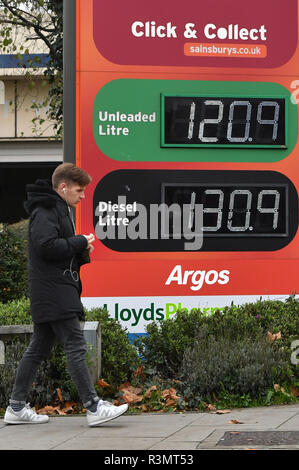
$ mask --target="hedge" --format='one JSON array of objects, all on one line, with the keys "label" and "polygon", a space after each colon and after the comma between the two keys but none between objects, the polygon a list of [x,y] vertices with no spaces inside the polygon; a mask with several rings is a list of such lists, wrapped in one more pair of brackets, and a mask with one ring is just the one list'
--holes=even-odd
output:
[{"label": "hedge", "polygon": [[[130,380],[132,374],[141,362],[135,349],[129,342],[127,331],[116,321],[109,317],[107,310],[98,308],[86,310],[86,321],[99,321],[101,326],[102,354],[102,377],[111,387],[115,392],[120,384]],[[40,366],[33,390],[30,395],[30,402],[42,406],[50,403],[54,398],[57,388],[60,388],[65,399],[79,400],[78,394],[69,374],[67,368],[65,355],[61,346],[56,345],[48,361],[44,361]],[[26,334],[23,340],[17,337],[6,344],[6,366],[0,366],[0,408],[6,406],[13,384],[18,363],[30,340],[30,336]],[[0,325],[30,324],[32,322],[30,314],[30,303],[28,298],[24,298],[0,304]]]}]

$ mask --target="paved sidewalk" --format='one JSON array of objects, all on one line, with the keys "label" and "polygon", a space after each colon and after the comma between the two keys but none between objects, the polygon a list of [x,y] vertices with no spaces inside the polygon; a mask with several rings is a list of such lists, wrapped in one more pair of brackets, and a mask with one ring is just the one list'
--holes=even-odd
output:
[{"label": "paved sidewalk", "polygon": [[[152,452],[167,450],[174,451],[201,450],[246,449],[299,449],[299,404],[293,405],[252,408],[234,409],[229,414],[213,414],[209,412],[166,413],[132,415],[126,414],[101,426],[94,428],[88,428],[85,416],[50,417],[49,423],[36,425],[5,425],[1,417],[0,422],[0,450],[147,450]],[[240,424],[228,423],[233,420]]]}]

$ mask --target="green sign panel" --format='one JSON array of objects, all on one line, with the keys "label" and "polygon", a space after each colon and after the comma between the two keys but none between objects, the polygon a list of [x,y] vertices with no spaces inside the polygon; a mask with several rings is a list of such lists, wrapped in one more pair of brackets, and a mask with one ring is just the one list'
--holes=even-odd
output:
[{"label": "green sign panel", "polygon": [[[292,105],[290,92],[282,86],[274,83],[254,82],[197,81],[130,79],[119,79],[107,83],[98,93],[95,99],[93,109],[93,132],[96,144],[103,153],[112,159],[121,161],[216,162],[273,162],[281,160],[291,153],[296,144],[298,135],[298,117],[297,106]],[[166,109],[164,97],[171,97]]]}]

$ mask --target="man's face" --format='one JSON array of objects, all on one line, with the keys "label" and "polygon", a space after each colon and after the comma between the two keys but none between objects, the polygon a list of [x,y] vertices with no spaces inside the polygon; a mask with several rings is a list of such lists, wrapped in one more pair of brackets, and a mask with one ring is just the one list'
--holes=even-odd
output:
[{"label": "man's face", "polygon": [[85,193],[84,193],[86,186],[83,187],[75,183],[71,184],[65,184],[65,185],[62,190],[63,197],[67,203],[70,207],[75,208],[80,201],[85,198]]}]

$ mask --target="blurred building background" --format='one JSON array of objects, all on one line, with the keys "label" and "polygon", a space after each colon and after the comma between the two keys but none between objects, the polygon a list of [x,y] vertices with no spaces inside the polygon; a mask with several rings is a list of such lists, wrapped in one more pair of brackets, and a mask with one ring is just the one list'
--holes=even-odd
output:
[{"label": "blurred building background", "polygon": [[[34,40],[30,43],[26,42],[26,52],[21,57],[14,53],[13,44],[11,48],[12,53],[0,54],[0,223],[13,223],[27,217],[22,204],[26,198],[25,189],[26,184],[34,182],[38,178],[50,178],[54,169],[63,159],[62,142],[56,139],[55,134],[54,123],[48,120],[44,101],[48,94],[50,86],[43,74],[45,65],[48,59],[47,48],[43,42]],[[20,45],[23,37],[23,29],[16,27],[14,33],[14,43]]]}]

